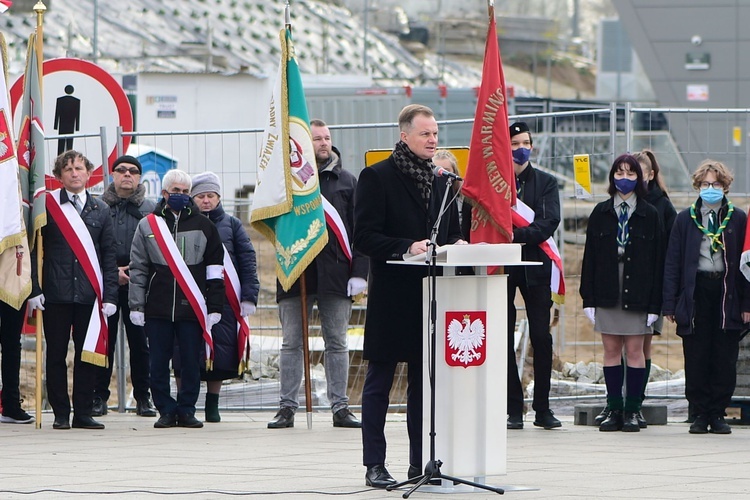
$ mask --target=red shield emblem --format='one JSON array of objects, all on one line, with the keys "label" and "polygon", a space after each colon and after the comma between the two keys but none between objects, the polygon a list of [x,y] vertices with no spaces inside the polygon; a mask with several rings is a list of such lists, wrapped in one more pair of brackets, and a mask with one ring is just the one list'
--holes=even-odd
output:
[{"label": "red shield emblem", "polygon": [[445,311],[445,360],[448,365],[466,367],[483,365],[486,357],[486,311]]},{"label": "red shield emblem", "polygon": [[0,109],[0,162],[1,162],[13,157],[15,153],[10,135],[10,130],[7,123],[5,109]]}]

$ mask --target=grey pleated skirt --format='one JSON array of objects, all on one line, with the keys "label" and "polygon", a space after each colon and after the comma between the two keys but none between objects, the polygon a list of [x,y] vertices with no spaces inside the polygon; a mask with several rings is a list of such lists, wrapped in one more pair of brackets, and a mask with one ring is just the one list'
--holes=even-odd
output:
[{"label": "grey pleated skirt", "polygon": [[[596,307],[594,330],[601,333],[616,335],[640,335],[653,333],[653,327],[646,327],[648,313],[639,311],[629,311],[622,309],[621,297],[618,297],[617,305],[610,308]],[[620,263],[618,268],[619,274],[619,282],[620,290],[622,289],[623,273],[624,264]]]}]

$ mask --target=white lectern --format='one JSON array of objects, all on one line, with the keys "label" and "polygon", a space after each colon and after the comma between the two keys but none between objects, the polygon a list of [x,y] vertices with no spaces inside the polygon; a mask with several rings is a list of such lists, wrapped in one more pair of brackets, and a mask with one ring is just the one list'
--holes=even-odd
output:
[{"label": "white lectern", "polygon": [[[485,476],[506,474],[506,437],[507,337],[507,275],[486,275],[486,266],[538,265],[539,263],[521,261],[521,244],[472,244],[444,246],[438,249],[437,265],[443,267],[446,274],[452,274],[450,268],[472,266],[479,272],[472,276],[441,276],[437,278],[436,292],[437,296],[435,371],[435,458],[442,461],[441,473],[482,483]],[[429,368],[431,343],[429,335],[424,335],[423,354],[424,365],[423,460],[430,460],[430,418],[431,394]],[[431,287],[428,276],[423,283],[424,327],[429,327],[430,293]],[[406,263],[426,266],[424,254],[408,258]],[[452,482],[443,480],[441,487],[429,490],[456,491]],[[474,488],[458,485],[461,490]]]}]

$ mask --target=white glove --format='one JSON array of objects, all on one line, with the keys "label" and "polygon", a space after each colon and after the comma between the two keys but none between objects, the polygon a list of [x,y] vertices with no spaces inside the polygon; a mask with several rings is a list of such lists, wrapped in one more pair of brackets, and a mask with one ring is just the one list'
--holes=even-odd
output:
[{"label": "white glove", "polygon": [[38,309],[43,312],[44,308],[45,298],[43,294],[40,294],[28,300],[28,314],[30,317],[33,313],[33,310]]},{"label": "white glove", "polygon": [[357,277],[353,277],[348,280],[347,289],[348,296],[353,297],[362,293],[367,289],[367,282],[362,278]]},{"label": "white glove", "polygon": [[244,317],[255,314],[256,310],[256,305],[249,301],[244,301],[240,303],[241,309],[241,316]]},{"label": "white glove", "polygon": [[660,315],[652,314],[648,314],[647,319],[647,324],[646,322],[647,327],[649,327],[653,325],[657,320],[659,316]]},{"label": "white glove", "polygon": [[130,321],[136,326],[144,326],[145,324],[145,315],[143,312],[135,311],[131,311],[129,315]]},{"label": "white glove", "polygon": [[589,320],[590,320],[592,324],[595,324],[595,308],[591,307],[588,307],[583,309],[584,313]]},{"label": "white glove", "polygon": [[207,330],[212,330],[213,326],[219,323],[222,317],[221,313],[209,313],[207,317]]},{"label": "white glove", "polygon": [[115,304],[107,303],[103,303],[102,308],[102,312],[107,318],[113,315],[117,312],[117,307]]}]

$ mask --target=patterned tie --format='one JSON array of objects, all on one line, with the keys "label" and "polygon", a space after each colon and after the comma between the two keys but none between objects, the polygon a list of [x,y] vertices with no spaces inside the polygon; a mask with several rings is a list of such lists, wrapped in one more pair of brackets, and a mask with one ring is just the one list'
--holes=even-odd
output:
[{"label": "patterned tie", "polygon": [[75,194],[74,194],[72,198],[73,205],[79,214],[80,215],[82,211],[82,208],[80,203],[80,199],[79,195]]},{"label": "patterned tie", "polygon": [[620,213],[618,221],[618,227],[617,242],[619,246],[624,248],[627,243],[629,238],[628,217],[628,206],[626,202],[622,202],[620,206]]},{"label": "patterned tie", "polygon": [[708,214],[708,229],[710,233],[715,234],[717,233],[718,227],[717,221],[716,214],[713,210],[710,210]]}]

